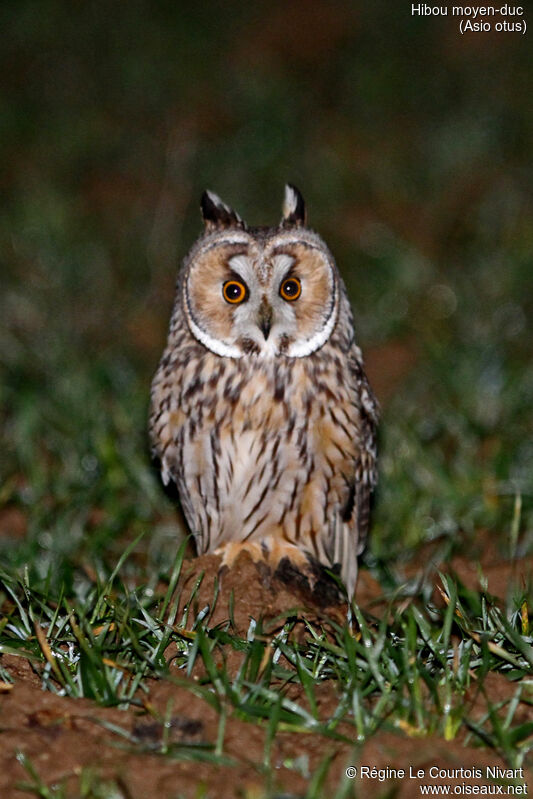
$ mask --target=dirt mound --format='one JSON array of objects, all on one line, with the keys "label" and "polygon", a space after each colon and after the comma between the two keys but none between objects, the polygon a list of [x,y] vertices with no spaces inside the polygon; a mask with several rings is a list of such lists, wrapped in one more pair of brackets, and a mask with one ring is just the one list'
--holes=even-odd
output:
[{"label": "dirt mound", "polygon": [[[235,633],[245,636],[249,628],[251,620],[258,621],[262,619],[267,627],[272,630],[281,625],[289,615],[296,615],[319,621],[327,617],[338,620],[341,625],[345,621],[348,607],[336,590],[333,582],[328,584],[325,580],[311,591],[306,580],[282,570],[273,574],[264,562],[255,563],[247,552],[242,552],[230,569],[222,566],[221,559],[215,555],[205,555],[184,562],[178,589],[181,593],[180,616],[184,611],[186,603],[191,605],[189,622],[201,612],[208,614],[210,627],[229,620]],[[358,604],[364,606],[381,595],[381,588],[368,572],[361,572],[356,593]],[[190,603],[190,596],[199,577],[201,582]]]}]

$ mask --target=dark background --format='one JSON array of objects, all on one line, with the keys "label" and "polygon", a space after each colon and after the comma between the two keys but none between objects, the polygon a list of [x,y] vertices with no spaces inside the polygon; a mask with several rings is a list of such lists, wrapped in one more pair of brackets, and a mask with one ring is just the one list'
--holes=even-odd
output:
[{"label": "dark background", "polygon": [[145,428],[150,379],[164,344],[178,263],[201,229],[198,203],[204,187],[216,191],[251,224],[272,224],[279,218],[284,182],[295,182],[306,198],[311,223],[331,245],[352,297],[360,341],[383,406],[380,484],[369,563],[414,551],[419,544],[436,538],[452,549],[488,530],[507,554],[525,553],[532,546],[532,249],[531,144],[533,140],[531,36],[515,33],[459,34],[457,17],[411,17],[411,2],[298,0],[291,2],[63,2],[18,0],[0,5],[2,93],[0,97],[2,214],[0,224],[1,292],[2,430],[0,540],[5,556],[15,567],[28,562],[41,577],[72,576],[71,565],[114,558],[139,530],[149,529],[148,564],[163,567],[175,548],[176,516],[150,467]]}]

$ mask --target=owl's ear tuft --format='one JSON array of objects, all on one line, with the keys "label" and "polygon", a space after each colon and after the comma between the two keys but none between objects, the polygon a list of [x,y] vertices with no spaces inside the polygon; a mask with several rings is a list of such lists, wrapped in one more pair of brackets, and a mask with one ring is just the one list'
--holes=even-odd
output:
[{"label": "owl's ear tuft", "polygon": [[218,229],[233,227],[245,228],[245,224],[238,214],[221,200],[216,194],[208,190],[203,192],[201,199],[201,209],[207,232]]},{"label": "owl's ear tuft", "polygon": [[299,190],[294,185],[286,184],[283,204],[282,209],[282,215],[281,225],[285,227],[294,226],[303,226],[306,222],[306,209],[304,200]]}]

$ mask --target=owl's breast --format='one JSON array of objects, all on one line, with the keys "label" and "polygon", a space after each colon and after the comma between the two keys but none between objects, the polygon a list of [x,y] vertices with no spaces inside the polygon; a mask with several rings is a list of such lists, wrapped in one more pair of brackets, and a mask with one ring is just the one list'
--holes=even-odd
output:
[{"label": "owl's breast", "polygon": [[328,524],[328,516],[342,501],[349,477],[353,473],[357,447],[353,418],[354,407],[347,389],[332,391],[324,368],[312,369],[308,359],[285,359],[268,363],[258,358],[244,362],[207,356],[205,363],[187,366],[174,386],[166,415],[166,438],[173,443],[165,452],[164,468],[172,474],[178,485],[188,522],[196,536],[200,551],[213,550],[224,541],[258,539],[276,530],[296,539],[299,531],[317,532]]}]

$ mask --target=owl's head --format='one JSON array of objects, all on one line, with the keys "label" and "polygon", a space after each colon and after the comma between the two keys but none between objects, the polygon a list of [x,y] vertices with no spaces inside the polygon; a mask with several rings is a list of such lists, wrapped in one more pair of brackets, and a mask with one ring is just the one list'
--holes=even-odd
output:
[{"label": "owl's head", "polygon": [[270,357],[281,355],[292,357],[304,357],[319,349],[329,338],[337,321],[339,301],[339,279],[334,260],[327,247],[317,234],[305,227],[305,206],[302,196],[294,186],[286,185],[282,218],[279,226],[272,228],[248,228],[237,213],[211,192],[204,192],[201,202],[205,231],[193,247],[185,262],[182,286],[183,310],[192,335],[212,352],[222,356],[238,358],[248,355]]}]

